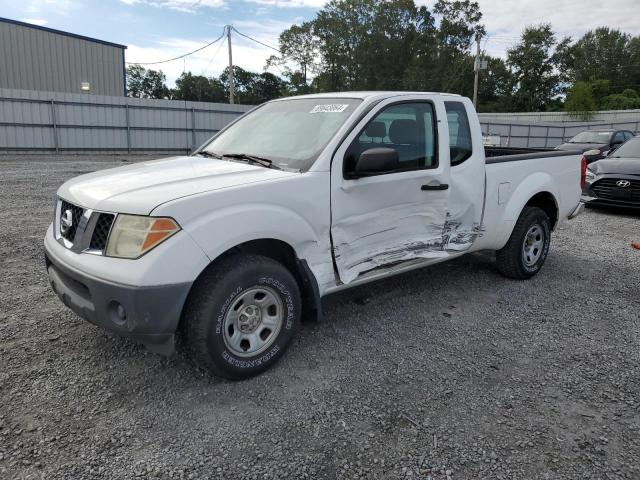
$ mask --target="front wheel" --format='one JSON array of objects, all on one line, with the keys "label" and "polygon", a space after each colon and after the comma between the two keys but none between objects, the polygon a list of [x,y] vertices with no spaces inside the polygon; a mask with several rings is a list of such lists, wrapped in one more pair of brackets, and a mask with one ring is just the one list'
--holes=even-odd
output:
[{"label": "front wheel", "polygon": [[284,353],[299,324],[301,303],[299,288],[292,274],[281,264],[269,258],[257,255],[237,255],[228,258],[213,266],[199,278],[187,301],[182,321],[186,347],[191,358],[201,367],[219,376],[234,380],[244,379],[259,374],[272,366]]},{"label": "front wheel", "polygon": [[550,219],[542,209],[535,207],[525,207],[522,212],[506,245],[496,252],[496,260],[499,271],[507,277],[515,279],[527,279],[538,273],[545,261],[549,251],[551,232]]}]

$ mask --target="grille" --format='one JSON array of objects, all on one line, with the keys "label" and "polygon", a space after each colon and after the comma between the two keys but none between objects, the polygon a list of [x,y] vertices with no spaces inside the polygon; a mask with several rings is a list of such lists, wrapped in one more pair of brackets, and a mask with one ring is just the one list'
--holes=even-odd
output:
[{"label": "grille", "polygon": [[106,247],[108,236],[115,217],[113,214],[103,213],[99,213],[91,239],[90,244],[90,249],[104,251]]},{"label": "grille", "polygon": [[[80,221],[80,219],[84,213],[84,209],[68,202],[62,199],[61,205],[61,209],[60,213],[61,217],[60,228],[60,235],[68,241],[73,242],[75,237],[76,231]],[[72,219],[72,225],[63,231],[62,222],[62,218],[68,210],[70,210]]]},{"label": "grille", "polygon": [[622,179],[610,178],[606,178],[595,182],[591,187],[592,192],[594,193],[596,197],[601,199],[622,201],[631,202],[640,202],[640,180],[627,180],[631,182],[629,186],[625,187],[620,187],[615,184]]}]

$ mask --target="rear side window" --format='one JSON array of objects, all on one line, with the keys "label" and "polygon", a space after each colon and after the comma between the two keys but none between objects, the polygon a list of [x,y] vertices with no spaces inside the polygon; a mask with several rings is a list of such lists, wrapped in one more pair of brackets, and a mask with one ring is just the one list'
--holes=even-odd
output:
[{"label": "rear side window", "polygon": [[449,130],[450,154],[451,162],[451,166],[459,165],[469,158],[470,158],[473,152],[470,125],[464,104],[460,102],[446,101],[445,106]]}]

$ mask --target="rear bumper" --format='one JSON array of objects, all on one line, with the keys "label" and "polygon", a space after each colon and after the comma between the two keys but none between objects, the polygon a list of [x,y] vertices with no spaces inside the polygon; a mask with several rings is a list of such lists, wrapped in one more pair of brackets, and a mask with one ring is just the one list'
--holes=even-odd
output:
[{"label": "rear bumper", "polygon": [[54,253],[45,247],[45,261],[50,283],[54,291],[62,301],[67,306],[83,319],[119,335],[130,337],[146,345],[150,350],[167,355],[174,352],[174,336],[191,283],[185,283],[168,285],[137,287],[115,283],[96,278],[78,271],[67,266],[55,257]]}]

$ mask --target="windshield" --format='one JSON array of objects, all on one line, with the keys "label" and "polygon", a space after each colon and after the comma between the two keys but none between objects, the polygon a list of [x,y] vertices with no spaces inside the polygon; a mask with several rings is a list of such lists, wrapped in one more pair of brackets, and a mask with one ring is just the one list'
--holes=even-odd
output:
[{"label": "windshield", "polygon": [[609,140],[613,132],[611,131],[585,131],[578,134],[571,139],[568,143],[584,143],[605,144],[609,143]]},{"label": "windshield", "polygon": [[311,167],[327,143],[361,102],[359,99],[343,98],[316,98],[312,99],[293,99],[266,103],[239,120],[217,136],[201,150],[222,156],[238,154],[249,155],[271,160],[276,167],[305,171]]},{"label": "windshield", "polygon": [[640,158],[640,138],[634,137],[615,150],[611,156],[611,158]]}]

